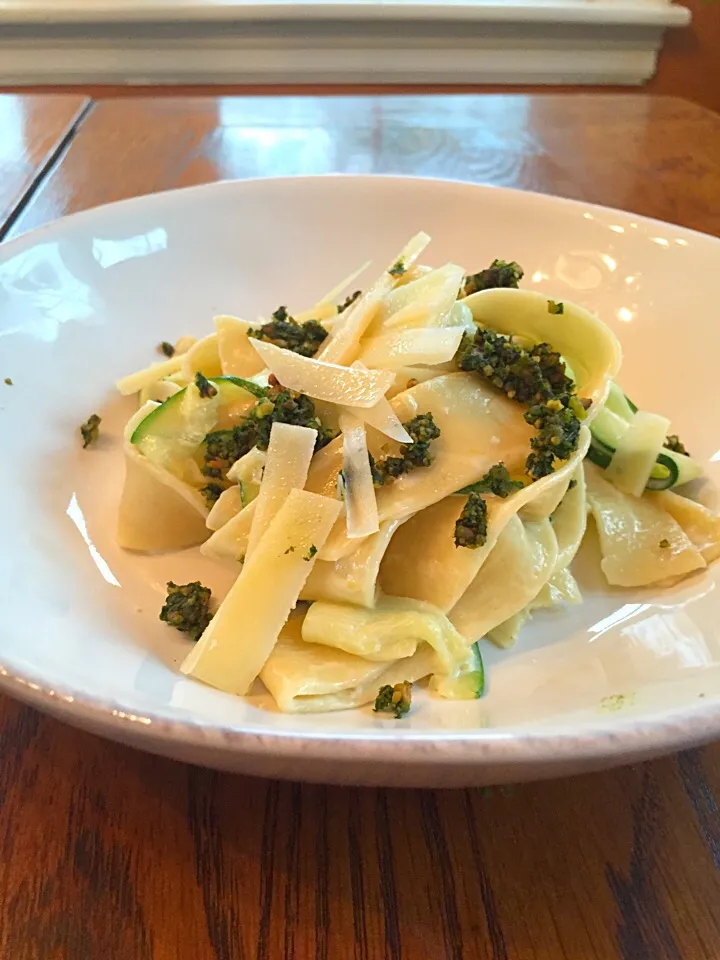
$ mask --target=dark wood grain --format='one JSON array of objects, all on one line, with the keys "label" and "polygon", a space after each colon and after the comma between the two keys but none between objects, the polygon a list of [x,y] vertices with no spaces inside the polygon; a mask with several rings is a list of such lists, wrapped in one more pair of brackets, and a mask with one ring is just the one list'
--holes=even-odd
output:
[{"label": "dark wood grain", "polygon": [[[214,773],[159,759],[77,732],[3,697],[0,707],[0,957],[17,960],[409,960],[714,960],[720,956],[720,745],[640,766],[566,780],[494,790],[449,791],[357,790],[276,783]],[[612,204],[713,232],[720,230],[720,117],[676,100],[575,96],[557,97],[315,100],[108,102],[97,105],[11,227],[14,235],[62,214],[123,197],[231,176],[342,170],[443,174],[540,190]]]},{"label": "dark wood grain", "polygon": [[85,96],[78,94],[48,96],[0,95],[0,240],[4,229],[40,177],[44,175],[72,136],[89,103]]}]

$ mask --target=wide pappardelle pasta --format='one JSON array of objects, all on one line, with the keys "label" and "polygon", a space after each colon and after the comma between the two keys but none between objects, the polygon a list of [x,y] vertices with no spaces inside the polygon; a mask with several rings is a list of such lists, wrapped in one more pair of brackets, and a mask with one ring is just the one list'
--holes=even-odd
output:
[{"label": "wide pappardelle pasta", "polygon": [[430,238],[419,233],[365,290],[341,299],[359,274],[346,279],[310,309],[291,315],[284,306],[254,324],[232,316],[215,317],[215,331],[201,339],[183,338],[171,356],[118,382],[120,393],[139,396],[139,407],[125,430],[126,481],[119,507],[118,540],[128,550],[163,552],[192,547],[238,573],[226,597],[213,597],[200,583],[170,584],[160,617],[195,641],[180,669],[184,674],[232,694],[246,695],[259,678],[283,712],[329,711],[370,703],[399,717],[409,710],[412,684],[425,679],[434,697],[479,698],[485,689],[480,640],[509,647],[535,610],[582,602],[571,568],[591,516],[599,534],[602,570],[611,586],[632,587],[673,581],[703,569],[720,554],[720,518],[687,496],[688,484],[702,474],[663,416],[637,409],[618,386],[621,349],[611,329],[582,307],[518,288],[523,270],[514,262],[497,261],[475,275],[452,263],[432,269],[419,263]]}]

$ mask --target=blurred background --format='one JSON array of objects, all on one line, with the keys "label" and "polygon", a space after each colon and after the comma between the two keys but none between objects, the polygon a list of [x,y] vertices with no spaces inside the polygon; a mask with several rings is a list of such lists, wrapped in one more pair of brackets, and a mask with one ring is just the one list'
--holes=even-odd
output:
[{"label": "blurred background", "polygon": [[684,97],[713,110],[720,110],[720,0],[687,0],[682,5],[660,0],[519,0],[423,2],[416,0],[315,0],[299,3],[270,0],[247,4],[229,0],[5,0],[0,5],[0,90],[75,88],[95,96],[171,92],[248,93],[267,92],[370,92],[392,86],[398,91],[517,91],[585,89],[626,90],[639,86],[650,92]]}]

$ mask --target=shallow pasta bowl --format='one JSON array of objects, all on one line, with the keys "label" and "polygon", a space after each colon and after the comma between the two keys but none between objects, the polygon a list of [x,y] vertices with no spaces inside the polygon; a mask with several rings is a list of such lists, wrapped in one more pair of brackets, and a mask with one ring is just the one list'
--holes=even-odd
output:
[{"label": "shallow pasta bowl", "polygon": [[[526,286],[558,300],[574,300],[600,314],[624,346],[622,383],[638,404],[666,413],[716,483],[720,478],[720,380],[715,372],[720,330],[713,315],[720,295],[720,240],[629,214],[538,195],[451,182],[379,177],[323,177],[226,183],[137,199],[74,216],[0,247],[0,382],[0,419],[4,448],[1,493],[3,626],[0,636],[0,684],[5,691],[78,726],[117,740],[194,763],[261,775],[343,783],[460,786],[564,774],[628,762],[720,736],[720,565],[671,589],[617,590],[602,584],[591,542],[574,566],[585,597],[584,605],[535,617],[511,651],[483,644],[489,691],[481,701],[448,702],[419,696],[412,714],[401,722],[377,717],[370,708],[322,715],[287,716],[274,711],[268,696],[233,698],[179,675],[187,644],[157,619],[166,580],[202,579],[197,551],[149,558],[125,553],[114,542],[116,504],[123,478],[118,444],[132,405],[113,394],[115,379],[150,362],[157,342],[209,331],[213,314],[235,313],[252,319],[282,303],[305,305],[367,258],[385,263],[410,235],[423,228],[434,238],[428,259],[437,264],[452,260],[477,270],[495,257],[518,260],[526,268]],[[103,436],[96,449],[81,451],[76,427],[94,410],[103,414]]]}]

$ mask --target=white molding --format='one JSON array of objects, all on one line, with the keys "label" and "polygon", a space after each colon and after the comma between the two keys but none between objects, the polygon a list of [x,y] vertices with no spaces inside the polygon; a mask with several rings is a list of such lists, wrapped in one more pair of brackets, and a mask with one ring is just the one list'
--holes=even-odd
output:
[{"label": "white molding", "polygon": [[687,24],[690,13],[684,8],[657,0],[510,0],[506,3],[469,3],[465,0],[423,3],[412,0],[313,0],[303,3],[277,2],[247,4],[191,0],[43,0],[10,0],[11,6],[0,6],[0,84],[116,83],[272,83],[313,82],[553,84],[640,84],[652,76],[665,27]]}]

